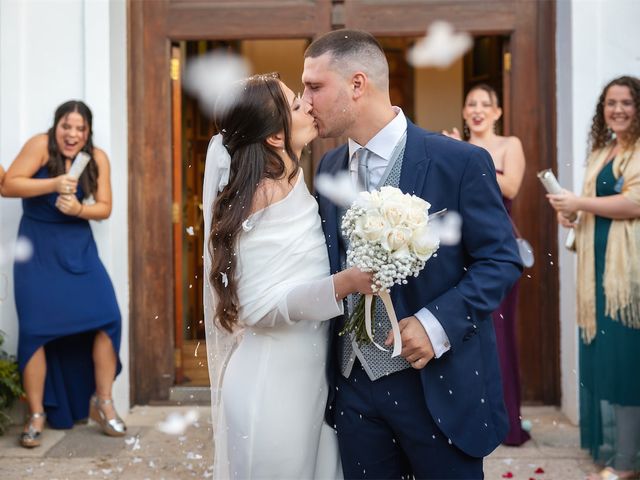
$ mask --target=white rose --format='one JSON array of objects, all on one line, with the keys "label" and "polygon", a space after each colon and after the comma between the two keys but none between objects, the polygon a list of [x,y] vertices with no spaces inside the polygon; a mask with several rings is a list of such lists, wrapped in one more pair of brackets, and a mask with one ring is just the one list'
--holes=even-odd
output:
[{"label": "white rose", "polygon": [[363,191],[358,194],[356,201],[357,205],[358,205],[366,210],[375,210],[380,208],[383,202],[382,198],[379,191],[375,191],[371,192]]},{"label": "white rose", "polygon": [[390,186],[383,186],[380,190],[380,195],[385,202],[389,201],[406,202],[405,195],[399,188]]},{"label": "white rose", "polygon": [[374,211],[372,212],[368,212],[362,215],[356,220],[355,231],[356,235],[370,242],[380,241],[382,235],[384,231],[388,226],[384,218]]},{"label": "white rose", "polygon": [[426,226],[428,219],[428,210],[423,207],[424,206],[411,205],[411,207],[408,211],[406,217],[406,222],[409,227],[413,229],[417,229]]},{"label": "white rose", "polygon": [[398,258],[409,257],[413,254],[412,253],[409,248],[409,245],[406,245],[391,253],[391,258],[398,259]]},{"label": "white rose", "polygon": [[413,252],[420,260],[425,261],[439,248],[439,239],[433,230],[425,226],[414,231],[411,240],[411,249]]},{"label": "white rose", "polygon": [[383,234],[381,243],[386,250],[392,252],[402,249],[403,247],[407,247],[411,239],[411,230],[403,227],[396,227],[392,228],[387,228]]},{"label": "white rose", "polygon": [[382,206],[380,210],[382,214],[390,225],[395,227],[401,225],[407,218],[407,206],[405,202],[399,201],[396,199],[386,199]]}]

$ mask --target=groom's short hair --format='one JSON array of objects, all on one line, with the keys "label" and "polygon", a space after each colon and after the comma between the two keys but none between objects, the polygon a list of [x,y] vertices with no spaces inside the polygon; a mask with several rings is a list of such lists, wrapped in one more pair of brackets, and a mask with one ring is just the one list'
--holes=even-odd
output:
[{"label": "groom's short hair", "polygon": [[389,84],[389,66],[383,48],[375,37],[367,32],[359,30],[340,29],[324,34],[313,42],[306,50],[304,56],[306,58],[316,58],[328,52],[331,56],[331,65],[333,70],[348,77],[356,71],[362,71],[380,90],[388,90]]}]

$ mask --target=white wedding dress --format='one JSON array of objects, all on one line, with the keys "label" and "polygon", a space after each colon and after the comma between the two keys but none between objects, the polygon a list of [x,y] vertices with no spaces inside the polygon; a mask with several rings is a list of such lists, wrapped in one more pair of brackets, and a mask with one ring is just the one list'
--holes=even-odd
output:
[{"label": "white wedding dress", "polygon": [[[244,224],[237,243],[237,279],[241,332],[234,335],[225,334],[213,325],[214,291],[205,286],[205,305],[213,407],[215,454],[214,479],[342,479],[336,434],[323,420],[328,388],[325,371],[328,345],[328,319],[342,314],[342,302],[336,301],[317,204],[306,187],[301,169],[295,185],[287,197],[252,215]],[[205,232],[210,232],[212,200],[205,198]],[[205,238],[205,276],[209,273],[211,263]]]}]

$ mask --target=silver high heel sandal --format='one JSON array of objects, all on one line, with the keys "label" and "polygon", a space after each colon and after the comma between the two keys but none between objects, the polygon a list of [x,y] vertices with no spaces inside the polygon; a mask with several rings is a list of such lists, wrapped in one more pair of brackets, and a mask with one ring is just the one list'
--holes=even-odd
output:
[{"label": "silver high heel sandal", "polygon": [[126,435],[127,428],[125,424],[114,409],[115,418],[111,419],[108,419],[102,408],[103,405],[113,405],[113,399],[101,399],[94,395],[91,399],[89,417],[94,421],[99,424],[102,430],[107,436],[120,437]]},{"label": "silver high heel sandal", "polygon": [[[41,438],[42,430],[36,430],[33,426],[33,419],[41,418],[46,419],[46,413],[42,412],[37,412],[28,416],[28,430],[21,433],[20,439],[20,443],[22,447],[27,448],[32,448],[37,447],[41,445]],[[43,426],[44,429],[44,423]]]}]

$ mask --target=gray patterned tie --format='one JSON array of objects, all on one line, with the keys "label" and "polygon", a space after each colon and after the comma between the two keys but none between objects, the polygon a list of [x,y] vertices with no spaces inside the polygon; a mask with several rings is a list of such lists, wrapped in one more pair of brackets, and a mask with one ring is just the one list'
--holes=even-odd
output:
[{"label": "gray patterned tie", "polygon": [[369,155],[370,151],[363,147],[358,149],[355,153],[358,163],[358,187],[365,191],[369,191],[369,169],[368,171]]},{"label": "gray patterned tie", "polygon": [[[352,334],[341,336],[339,343],[340,347],[341,369],[342,374],[347,377],[350,375],[354,362],[357,356],[370,379],[374,380],[397,371],[410,368],[410,364],[402,357],[391,358],[391,353],[382,351],[372,344],[358,345],[355,341]],[[390,322],[382,301],[378,299],[373,313],[374,341],[382,346],[390,328]],[[382,184],[396,187],[399,186],[406,137],[403,138],[392,155],[392,167]],[[367,149],[361,148],[354,153],[358,160],[358,185],[369,187],[368,163],[371,152]],[[350,294],[346,300],[346,319],[350,315],[361,296],[357,294]],[[348,239],[343,238],[344,246],[344,251],[348,250]],[[343,268],[347,266],[344,256],[341,260]],[[340,209],[340,219],[344,214],[345,210]],[[360,155],[361,150],[365,155]],[[361,174],[361,164],[363,170]]]}]

